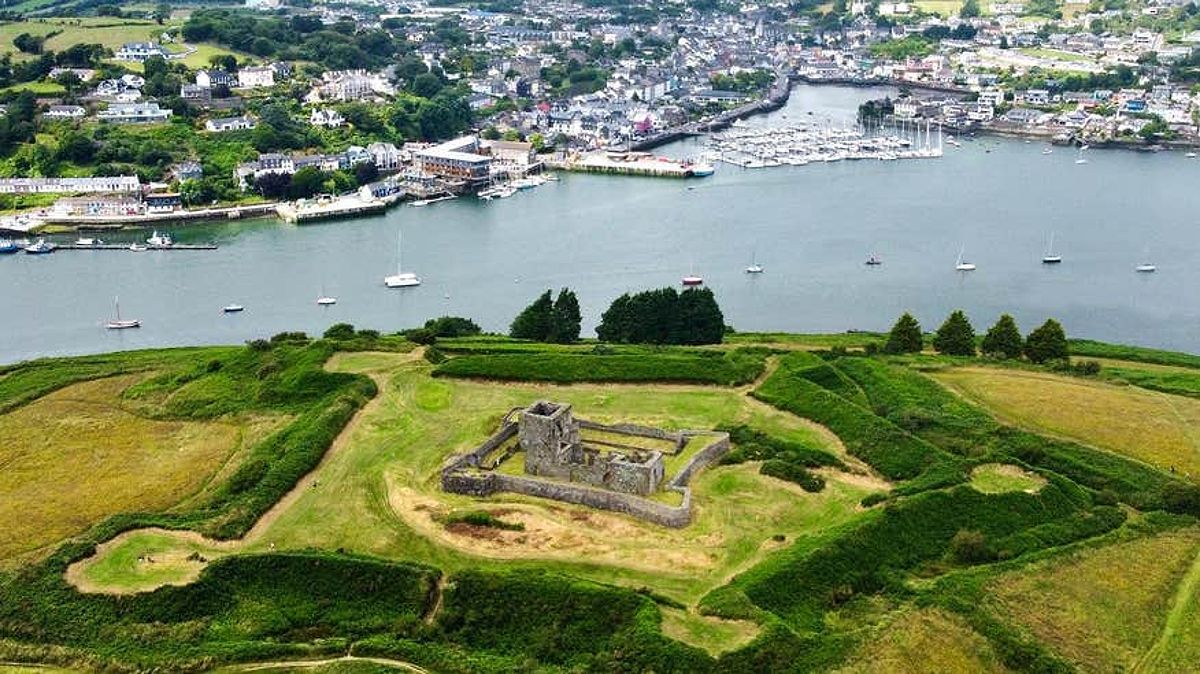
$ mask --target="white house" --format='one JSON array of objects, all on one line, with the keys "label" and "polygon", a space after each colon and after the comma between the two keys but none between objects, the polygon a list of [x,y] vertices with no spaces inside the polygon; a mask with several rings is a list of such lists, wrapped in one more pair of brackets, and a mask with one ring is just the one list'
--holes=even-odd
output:
[{"label": "white house", "polygon": [[990,105],[994,107],[1003,104],[1005,98],[1005,94],[1003,90],[998,88],[988,88],[980,92],[977,99],[977,102]]},{"label": "white house", "polygon": [[43,116],[48,118],[63,119],[68,119],[81,118],[86,115],[86,110],[82,106],[74,105],[51,105]]},{"label": "white house", "polygon": [[201,70],[196,73],[195,80],[196,85],[207,88],[218,86],[234,87],[238,81],[233,74],[220,70]]},{"label": "white house", "polygon": [[342,126],[346,123],[345,119],[338,111],[331,109],[314,109],[310,115],[310,124],[327,128],[334,128]]},{"label": "white house", "polygon": [[256,126],[256,121],[251,117],[243,115],[235,117],[210,119],[206,121],[205,126],[206,130],[210,132],[218,132],[254,129]]},{"label": "white house", "polygon": [[257,67],[244,67],[239,70],[237,74],[238,87],[243,88],[269,87],[274,85],[275,69],[269,66],[261,66]]},{"label": "white house", "polygon": [[161,109],[156,101],[147,103],[115,103],[97,114],[97,118],[103,121],[117,123],[154,123],[167,121],[172,114],[171,109]]},{"label": "white house", "polygon": [[168,54],[161,46],[153,42],[136,42],[124,44],[116,53],[115,56],[116,60],[142,62],[153,56],[158,56],[166,58]]}]

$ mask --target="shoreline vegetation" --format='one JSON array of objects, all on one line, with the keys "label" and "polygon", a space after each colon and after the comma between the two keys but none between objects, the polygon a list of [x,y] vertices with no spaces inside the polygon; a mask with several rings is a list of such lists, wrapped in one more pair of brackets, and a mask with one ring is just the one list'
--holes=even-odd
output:
[{"label": "shoreline vegetation", "polygon": [[[257,419],[258,428],[216,468],[205,459],[203,486],[187,495],[84,521],[46,492],[36,516],[69,523],[71,531],[37,549],[0,556],[0,660],[67,667],[185,670],[257,663],[376,658],[436,672],[597,671],[716,672],[825,671],[882,657],[929,630],[928,620],[954,625],[962,646],[942,656],[993,662],[1012,671],[1066,671],[1082,663],[1107,611],[1068,569],[1112,563],[1142,569],[1160,551],[1174,561],[1127,604],[1144,627],[1121,646],[1134,659],[1164,653],[1188,659],[1200,628],[1186,617],[1200,597],[1187,569],[1200,555],[1200,476],[1160,455],[1146,459],[1139,444],[1108,431],[1111,413],[1041,436],[1045,409],[1069,409],[1082,390],[1111,402],[1172,398],[1172,411],[1138,413],[1131,438],[1169,422],[1183,435],[1200,417],[1200,356],[1065,338],[1052,320],[1025,338],[1002,318],[981,343],[963,314],[956,313],[933,335],[903,318],[890,334],[728,334],[719,343],[697,346],[579,341],[569,289],[555,302],[539,297],[512,328],[558,344],[484,334],[470,320],[446,316],[397,335],[336,325],[319,338],[287,332],[240,347],[166,349],[30,361],[0,368],[0,423],[12,440],[0,453],[15,484],[46,486],[51,465],[76,474],[83,489],[100,477],[92,458],[57,449],[57,431],[77,413],[43,414],[42,407],[87,399],[123,410],[91,449],[100,453],[129,424],[208,424]],[[508,409],[538,399],[563,400],[600,422],[727,430],[734,451],[693,479],[696,516],[687,529],[672,530],[579,506],[502,493],[484,499],[442,492],[433,477],[448,455],[478,443]],[[1050,573],[1071,605],[1029,633],[1026,606],[1046,601],[1031,573]],[[1014,408],[989,372],[1054,398],[1037,409]],[[654,334],[660,320],[616,304],[606,320],[621,322],[623,335]],[[0,508],[26,506],[31,495],[0,479]],[[137,493],[140,476],[117,470],[110,488]],[[1120,600],[1136,589],[1106,577],[1094,580]],[[1080,364],[1079,357],[1104,359],[1101,369]],[[624,299],[650,302],[653,292]]]}]

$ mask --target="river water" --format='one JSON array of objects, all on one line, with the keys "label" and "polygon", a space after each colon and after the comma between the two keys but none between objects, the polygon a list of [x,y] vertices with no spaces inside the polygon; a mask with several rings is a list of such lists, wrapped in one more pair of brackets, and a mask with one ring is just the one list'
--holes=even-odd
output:
[{"label": "river water", "polygon": [[[1200,232],[1196,227],[1200,162],[1177,153],[1143,154],[1126,151],[1091,151],[1089,164],[1077,165],[1072,151],[1016,140],[977,138],[937,160],[861,161],[747,170],[722,164],[711,178],[687,180],[577,175],[489,204],[470,197],[423,207],[402,206],[380,216],[297,227],[272,220],[174,228],[177,242],[216,241],[218,251],[60,251],[48,256],[15,255],[0,259],[0,361],[158,346],[234,343],[291,329],[318,333],[336,321],[393,332],[445,313],[472,317],[487,330],[502,331],[521,308],[546,288],[572,287],[579,295],[589,335],[609,301],[623,292],[677,284],[693,271],[715,290],[728,322],[740,330],[801,331],[884,330],[906,309],[931,330],[954,308],[964,308],[981,332],[1002,312],[1011,312],[1026,331],[1050,316],[1063,322],[1069,335],[1200,352]],[[859,101],[879,95],[879,90],[801,86],[783,110],[751,121],[755,126],[826,117],[850,120]],[[396,269],[397,228],[403,227],[404,267],[425,280],[420,288],[387,290],[381,279]],[[106,331],[102,326],[119,294],[123,316],[144,322],[140,330]],[[682,157],[700,152],[703,141],[692,139],[659,150]],[[1063,265],[1039,264],[1052,231]],[[961,246],[979,270],[964,275],[952,269]],[[743,273],[753,255],[767,270],[759,276]],[[1133,272],[1144,258],[1159,265],[1154,275]],[[334,307],[317,307],[314,299],[323,292],[339,299]],[[223,315],[220,309],[233,301],[246,306],[244,314]],[[107,236],[110,241],[144,239],[147,231]],[[862,264],[871,252],[884,258],[880,268]]]}]

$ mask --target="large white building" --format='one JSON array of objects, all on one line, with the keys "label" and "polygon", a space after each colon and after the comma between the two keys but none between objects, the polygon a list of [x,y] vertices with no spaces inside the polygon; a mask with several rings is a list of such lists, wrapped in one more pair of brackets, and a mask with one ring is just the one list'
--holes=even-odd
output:
[{"label": "large white building", "polygon": [[238,87],[243,88],[269,87],[275,85],[275,69],[270,66],[258,66],[254,67],[244,67],[238,70],[237,77]]},{"label": "large white building", "polygon": [[141,184],[136,176],[96,176],[92,177],[12,178],[0,179],[0,193],[21,194],[33,193],[40,194],[63,193],[141,193]]}]

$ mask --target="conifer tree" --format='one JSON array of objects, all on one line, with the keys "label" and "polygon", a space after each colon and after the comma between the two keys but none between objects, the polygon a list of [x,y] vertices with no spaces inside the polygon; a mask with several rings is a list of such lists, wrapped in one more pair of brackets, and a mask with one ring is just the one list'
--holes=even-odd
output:
[{"label": "conifer tree", "polygon": [[1033,363],[1042,363],[1054,360],[1067,360],[1069,356],[1069,351],[1065,333],[1061,325],[1053,319],[1048,319],[1045,323],[1030,333],[1025,342],[1025,354]]},{"label": "conifer tree", "polygon": [[579,339],[582,319],[578,300],[574,292],[567,288],[562,288],[553,306],[552,318],[549,332],[546,336],[545,341],[556,343],[572,343]]},{"label": "conifer tree", "polygon": [[884,347],[884,351],[891,354],[910,353],[919,353],[923,347],[921,328],[917,320],[907,312],[900,317],[892,328]]},{"label": "conifer tree", "polygon": [[1024,349],[1024,341],[1017,325],[1012,316],[1008,314],[1002,314],[998,320],[987,332],[982,341],[982,352],[986,355],[1008,359],[1016,359],[1021,357]]},{"label": "conifer tree", "polygon": [[965,314],[960,310],[955,310],[938,329],[933,339],[933,346],[938,352],[946,355],[967,356],[975,356],[974,330]]},{"label": "conifer tree", "polygon": [[553,318],[553,304],[551,291],[547,290],[519,314],[513,321],[510,327],[510,336],[514,338],[543,341],[549,333]]}]

